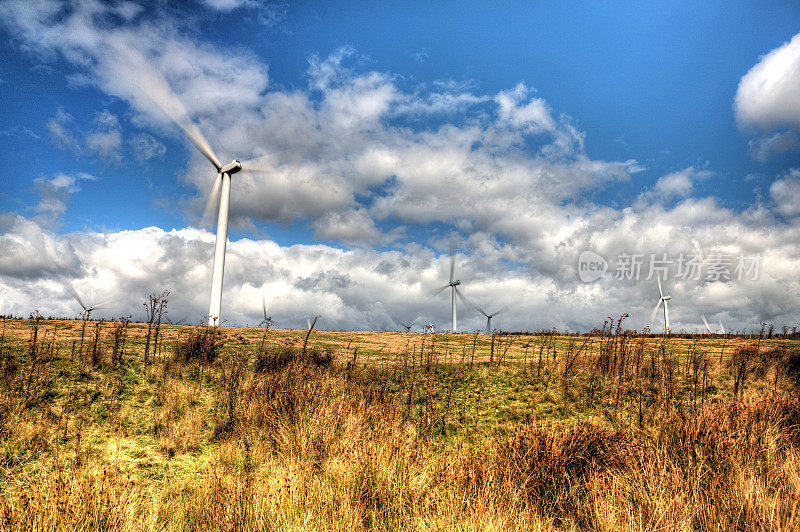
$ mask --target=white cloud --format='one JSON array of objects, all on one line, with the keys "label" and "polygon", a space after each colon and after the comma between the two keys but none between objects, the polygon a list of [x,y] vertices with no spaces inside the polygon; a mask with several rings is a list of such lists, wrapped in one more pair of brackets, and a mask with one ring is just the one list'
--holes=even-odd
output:
[{"label": "white cloud", "polygon": [[734,105],[738,122],[745,127],[754,126],[767,130],[782,126],[800,128],[800,89],[800,33],[787,42],[763,56],[755,66],[740,80]]},{"label": "white cloud", "polygon": [[69,125],[73,119],[71,115],[63,110],[63,108],[59,108],[55,117],[48,121],[47,128],[55,145],[61,149],[70,150],[77,154],[81,152],[81,147],[79,142],[73,135],[69,129]]},{"label": "white cloud", "polygon": [[[675,279],[675,263],[665,287],[673,297],[671,309],[676,329],[700,327],[700,313],[723,319],[729,328],[754,327],[763,320],[779,325],[795,323],[800,304],[794,296],[800,286],[800,232],[792,225],[779,222],[757,209],[740,214],[716,206],[712,200],[685,200],[668,209],[655,205],[620,211],[602,210],[571,220],[563,214],[541,236],[546,245],[534,246],[501,242],[486,234],[474,233],[457,254],[456,271],[465,294],[482,307],[509,307],[509,312],[498,317],[494,325],[508,329],[534,330],[552,327],[586,330],[601,325],[606,316],[630,312],[629,327],[647,326],[656,291],[654,280],[624,281],[614,280],[614,258],[622,252],[667,253],[672,257],[699,251],[707,261],[716,252],[732,256],[731,271],[739,254],[762,256],[760,278],[713,282]],[[269,240],[240,239],[228,245],[223,311],[230,324],[259,323],[261,294],[266,295],[269,314],[283,327],[303,327],[306,317],[321,314],[321,328],[381,329],[392,326],[390,317],[400,320],[420,315],[443,328],[449,327],[449,301],[445,295],[430,297],[429,289],[446,283],[449,262],[446,249],[439,256],[421,248],[407,251],[343,250],[323,245],[280,246]],[[1,215],[0,245],[7,251],[0,259],[0,288],[11,297],[0,301],[0,313],[25,314],[36,308],[45,314],[78,315],[79,309],[62,287],[69,279],[84,299],[94,302],[111,301],[115,309],[103,311],[106,317],[136,313],[149,293],[170,289],[170,314],[175,318],[187,316],[195,323],[207,312],[209,283],[214,234],[194,229],[166,231],[156,228],[108,233],[76,233],[59,236],[20,216]],[[577,279],[577,258],[583,249],[593,249],[612,262],[610,273],[594,284],[584,284]],[[486,320],[479,313],[460,307],[461,330],[482,328]],[[509,261],[527,265],[509,269]]]},{"label": "white cloud", "polygon": [[259,22],[268,27],[272,27],[277,25],[285,18],[287,6],[284,2],[270,2],[263,0],[202,0],[203,4],[210,8],[223,12],[230,12],[234,10],[241,9],[256,10]]},{"label": "white cloud", "polygon": [[119,152],[122,142],[122,131],[117,117],[108,111],[103,111],[94,116],[94,129],[86,135],[85,143],[88,151],[97,155],[106,162],[117,162],[121,161],[121,155]]},{"label": "white cloud", "polygon": [[519,83],[513,90],[502,91],[494,98],[499,106],[499,122],[510,126],[516,129],[523,129],[531,133],[539,133],[553,131],[555,127],[555,123],[544,100],[539,98],[528,98],[530,91],[523,83]]},{"label": "white cloud", "polygon": [[764,162],[774,156],[797,149],[800,145],[800,137],[797,132],[789,130],[775,133],[771,135],[767,135],[754,139],[749,142],[750,152],[751,156],[760,162]]},{"label": "white cloud", "polygon": [[793,169],[780,179],[772,183],[770,190],[770,194],[777,207],[778,212],[787,217],[797,217],[800,213],[800,169]]},{"label": "white cloud", "polygon": [[66,210],[68,201],[71,196],[80,190],[79,181],[92,181],[97,178],[89,174],[81,173],[70,175],[60,173],[51,178],[40,177],[33,180],[40,194],[40,202],[33,209],[39,214],[38,221],[49,226],[56,225]]},{"label": "white cloud", "polygon": [[166,154],[166,146],[161,142],[152,136],[146,133],[141,133],[131,137],[130,144],[134,153],[135,158],[142,163],[154,158],[159,158]]},{"label": "white cloud", "polygon": [[640,199],[645,199],[645,202],[658,201],[667,201],[676,198],[682,198],[690,196],[694,191],[694,185],[696,181],[708,178],[712,175],[712,172],[705,170],[698,170],[692,166],[682,170],[668,174],[659,178],[652,190],[647,191],[641,194]]},{"label": "white cloud", "polygon": [[[789,41],[765,55],[740,80],[734,103],[734,108],[737,121],[742,128],[762,133],[750,143],[751,154],[758,160],[763,162],[772,156],[800,147],[797,133],[800,129],[800,39],[800,33]],[[771,135],[767,134],[776,130],[781,130]]]},{"label": "white cloud", "polygon": [[98,156],[105,162],[121,162],[121,155],[119,151],[122,144],[122,130],[117,116],[106,110],[97,113],[92,120],[92,128],[82,132],[73,130],[74,118],[59,107],[55,117],[48,121],[47,128],[55,145],[61,149],[71,151],[77,155],[85,153],[91,153]]}]

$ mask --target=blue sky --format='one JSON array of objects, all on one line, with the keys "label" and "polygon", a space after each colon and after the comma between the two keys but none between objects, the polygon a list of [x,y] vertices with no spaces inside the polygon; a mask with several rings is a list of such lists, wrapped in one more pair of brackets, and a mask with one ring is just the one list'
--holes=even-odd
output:
[{"label": "blue sky", "polygon": [[[475,297],[484,301],[511,276],[535,292],[549,294],[535,306],[520,306],[516,327],[549,327],[541,318],[531,324],[520,316],[537,315],[555,299],[565,306],[553,325],[580,328],[598,320],[608,305],[624,310],[640,305],[642,286],[575,284],[575,271],[563,266],[587,247],[611,258],[623,251],[682,253],[697,248],[772,256],[780,267],[771,277],[776,285],[746,287],[749,302],[735,304],[738,285],[675,286],[705,305],[704,312],[744,324],[760,319],[793,320],[797,310],[790,301],[768,309],[769,291],[798,272],[793,250],[781,241],[761,250],[750,244],[764,235],[796,236],[791,196],[800,162],[799,124],[787,95],[800,95],[793,39],[800,25],[798,2],[651,2],[635,8],[624,2],[410,2],[377,6],[359,2],[265,3],[237,0],[184,3],[1,2],[0,151],[8,163],[0,195],[0,210],[12,216],[0,229],[35,248],[33,236],[16,236],[21,223],[32,223],[55,247],[91,234],[121,235],[149,228],[195,230],[214,172],[158,109],[136,92],[137,79],[150,79],[120,62],[134,48],[148,68],[164,78],[223,160],[272,154],[271,172],[234,179],[231,239],[291,250],[294,245],[322,246],[327,254],[364,253],[378,263],[390,259],[426,265],[432,279],[446,256],[446,234],[456,233],[465,269],[485,267],[472,273]],[[316,285],[330,300],[310,299],[297,316],[333,301],[332,322],[348,328],[375,314],[380,297],[365,287],[361,299],[351,300],[354,288],[372,285],[352,276],[348,282]],[[56,311],[67,312],[69,300],[56,286],[27,289],[17,279],[46,279],[46,273],[22,274],[18,268],[0,274],[19,302],[6,304],[18,312],[45,297]],[[71,281],[93,290],[101,276],[108,282],[99,292],[118,293],[120,270],[103,277],[87,250],[73,244],[75,266]],[[228,300],[250,290],[279,296],[299,289],[297,273],[282,289],[265,279],[243,279]],[[762,63],[767,76],[785,80],[772,93],[744,83],[749,71]],[[426,313],[439,323],[447,317],[438,304],[417,296],[404,313]],[[697,311],[673,311],[686,327],[698,326]],[[665,223],[663,244],[648,242],[648,230]],[[753,237],[732,242],[718,235],[728,227]],[[196,315],[203,306],[186,298],[183,312]],[[620,242],[613,227],[628,225],[629,241]],[[317,264],[334,279],[342,264]],[[173,283],[173,279],[152,277],[145,286]],[[242,311],[239,322],[253,321],[252,311]],[[773,62],[761,60],[773,51],[781,52]]]}]

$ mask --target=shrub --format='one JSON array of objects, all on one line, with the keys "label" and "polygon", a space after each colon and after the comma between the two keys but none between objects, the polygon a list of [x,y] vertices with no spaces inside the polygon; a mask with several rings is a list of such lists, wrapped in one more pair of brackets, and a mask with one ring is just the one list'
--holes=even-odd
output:
[{"label": "shrub", "polygon": [[223,344],[223,340],[222,335],[218,328],[208,326],[199,328],[191,332],[186,336],[182,338],[174,345],[173,352],[176,360],[184,362],[192,362],[196,361],[208,364],[212,363],[219,357]]}]

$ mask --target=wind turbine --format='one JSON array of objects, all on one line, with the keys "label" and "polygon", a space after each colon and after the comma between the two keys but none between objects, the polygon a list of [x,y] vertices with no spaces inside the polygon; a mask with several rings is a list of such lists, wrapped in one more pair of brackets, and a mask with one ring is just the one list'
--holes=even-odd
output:
[{"label": "wind turbine", "polygon": [[660,297],[658,302],[652,313],[651,318],[651,324],[654,319],[659,307],[663,301],[664,307],[664,317],[665,335],[669,335],[669,315],[667,301],[671,299],[671,295],[664,296],[660,280],[660,276],[657,275],[658,286],[659,290]]},{"label": "wind turbine", "polygon": [[722,324],[721,318],[720,321],[719,321],[721,333],[724,335],[726,334],[724,327]]},{"label": "wind turbine", "polygon": [[265,299],[263,295],[262,296],[262,309],[264,318],[262,322],[268,328],[274,325],[272,318],[267,316],[265,301]]},{"label": "wind turbine", "polygon": [[473,302],[467,298],[459,290],[457,293],[464,303],[472,307],[478,311],[482,314],[487,318],[486,333],[490,334],[492,330],[491,325],[491,321],[493,317],[507,310],[507,307],[503,307],[491,314],[487,314],[483,309]]},{"label": "wind turbine", "polygon": [[65,286],[66,290],[72,295],[81,306],[83,310],[82,317],[84,321],[88,320],[92,311],[99,309],[108,308],[101,305],[85,305],[77,293],[74,288],[70,283],[66,283]]},{"label": "wind turbine", "polygon": [[701,317],[710,335],[711,334],[715,334],[710,327],[710,326],[705,316],[703,315],[701,315]]},{"label": "wind turbine", "polygon": [[219,205],[209,305],[209,326],[220,326],[223,279],[228,223],[231,181],[231,176],[245,168],[249,170],[261,170],[254,165],[258,159],[242,163],[237,159],[223,166],[198,127],[191,119],[184,105],[174,93],[163,74],[152,67],[144,56],[136,49],[111,43],[110,45],[118,54],[118,68],[125,68],[137,72],[133,85],[179,127],[193,145],[211,162],[217,173],[212,189],[207,201],[204,218],[210,214],[218,201]]},{"label": "wind turbine", "polygon": [[401,326],[405,328],[407,333],[411,331],[410,330],[413,326],[420,318],[420,316],[418,316],[412,321],[408,325],[402,322],[398,322]]},{"label": "wind turbine", "polygon": [[451,296],[452,330],[453,333],[457,332],[457,318],[456,299],[458,291],[457,286],[461,284],[459,280],[454,280],[455,254],[455,244],[453,238],[450,241],[450,270],[449,283],[446,285],[434,291],[433,295],[437,295],[447,288],[451,288]]},{"label": "wind turbine", "polygon": [[490,334],[492,330],[491,325],[491,321],[493,317],[507,310],[505,307],[500,309],[496,311],[492,314],[487,314],[486,312],[476,305],[475,308],[482,314],[487,318],[486,330],[486,334]]}]

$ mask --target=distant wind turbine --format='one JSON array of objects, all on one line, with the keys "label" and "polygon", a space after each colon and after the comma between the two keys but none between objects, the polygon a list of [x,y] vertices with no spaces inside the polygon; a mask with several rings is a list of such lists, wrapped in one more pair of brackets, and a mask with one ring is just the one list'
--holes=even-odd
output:
[{"label": "distant wind turbine", "polygon": [[659,291],[659,299],[657,304],[652,313],[651,318],[651,324],[655,318],[655,317],[660,305],[663,303],[664,307],[664,325],[665,335],[669,335],[669,315],[667,301],[671,299],[671,295],[664,296],[659,276],[657,276],[658,285]]},{"label": "distant wind turbine", "polygon": [[70,283],[65,283],[65,288],[81,306],[83,310],[82,315],[82,320],[88,320],[90,316],[91,312],[97,309],[103,309],[108,307],[101,305],[91,305],[87,306],[83,302],[74,288]]},{"label": "distant wind turbine", "polygon": [[405,328],[407,333],[411,331],[410,330],[413,326],[420,318],[420,316],[418,316],[412,321],[408,324],[408,325],[402,322],[398,322],[401,326]]},{"label": "distant wind turbine", "polygon": [[263,321],[260,323],[264,324],[268,328],[274,325],[272,318],[267,316],[265,301],[263,294],[261,298],[263,315]]},{"label": "distant wind turbine", "polygon": [[464,294],[459,291],[458,295],[464,303],[473,308],[482,314],[487,318],[486,331],[487,334],[490,334],[492,330],[491,323],[492,318],[497,315],[507,310],[506,306],[503,307],[491,314],[489,314],[486,312],[479,306],[467,298]]},{"label": "distant wind turbine", "polygon": [[322,316],[318,315],[313,317],[313,321],[312,322],[312,318],[307,318],[307,330],[309,330],[310,331],[317,321],[317,320]]},{"label": "distant wind turbine", "polygon": [[492,330],[491,323],[492,318],[497,315],[508,310],[504,307],[498,310],[491,314],[487,314],[486,312],[476,305],[475,308],[482,314],[487,318],[486,330],[486,334],[490,334]]},{"label": "distant wind turbine", "polygon": [[166,317],[167,322],[171,325],[181,325],[185,324],[186,319],[185,318],[181,319],[176,322],[173,322],[169,316],[168,314]]},{"label": "distant wind turbine", "polygon": [[437,295],[446,289],[451,287],[451,305],[452,327],[452,331],[453,333],[457,332],[457,317],[456,298],[459,293],[457,286],[461,284],[460,280],[454,280],[455,256],[455,242],[451,237],[450,244],[450,259],[449,282],[448,284],[434,291],[433,295]]},{"label": "distant wind turbine", "polygon": [[714,330],[713,332],[705,316],[703,315],[701,315],[701,317],[709,333],[710,334],[714,334]]}]

